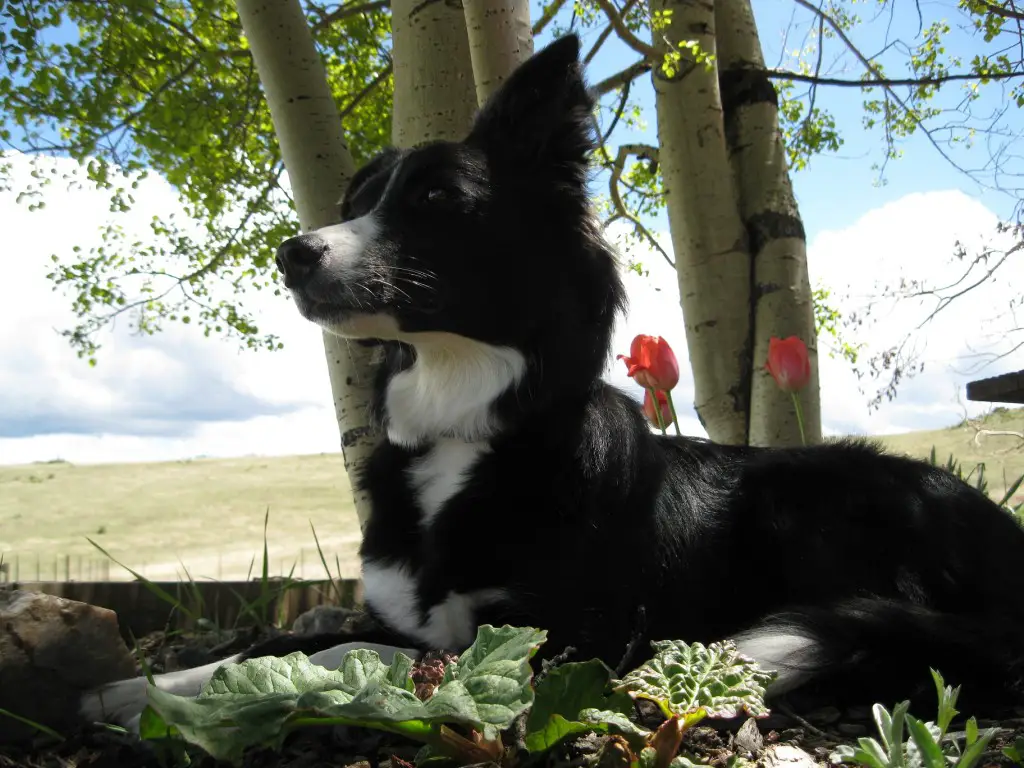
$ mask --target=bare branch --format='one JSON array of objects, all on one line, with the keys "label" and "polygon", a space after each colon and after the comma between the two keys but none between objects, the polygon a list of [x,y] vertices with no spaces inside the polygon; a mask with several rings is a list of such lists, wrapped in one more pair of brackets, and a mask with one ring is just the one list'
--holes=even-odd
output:
[{"label": "bare branch", "polygon": [[628,85],[639,76],[649,71],[652,66],[648,60],[642,59],[623,70],[601,81],[592,87],[593,92],[600,96]]},{"label": "bare branch", "polygon": [[566,0],[554,0],[552,2],[533,26],[531,34],[536,35],[540,34],[559,12],[565,4]]},{"label": "bare branch", "polygon": [[911,299],[931,295],[938,297],[938,304],[918,326],[918,330],[928,323],[939,313],[955,301],[976,288],[986,283],[1001,266],[1018,251],[1024,250],[1024,239],[1002,253],[1001,257],[980,276],[951,295],[947,296],[939,296],[941,291],[954,287],[965,280],[975,265],[981,261],[983,257],[976,258],[966,272],[961,278],[951,285],[945,288],[927,289],[914,292],[910,294]]},{"label": "bare branch", "polygon": [[391,76],[393,68],[393,62],[389,60],[386,66],[349,101],[340,111],[340,117],[343,120],[352,113],[357,106],[372,92]]},{"label": "bare branch", "polygon": [[[595,57],[610,35],[613,30],[613,26],[609,23],[601,32],[593,45],[584,57],[583,61],[584,65],[588,65]],[[624,17],[639,0],[627,0],[619,12],[620,17]]]},{"label": "bare branch", "polygon": [[355,15],[372,12],[383,9],[389,6],[389,0],[376,0],[372,2],[354,3],[345,3],[329,13],[322,14],[320,20],[315,23],[312,27],[314,31],[318,31],[337,22],[342,21]]},{"label": "bare branch", "polygon": [[625,219],[633,225],[635,231],[645,238],[655,250],[660,253],[667,263],[675,270],[675,262],[665,251],[646,227],[626,206],[619,190],[619,185],[626,161],[629,156],[645,157],[657,162],[659,158],[659,149],[650,145],[640,144],[624,144],[619,146],[616,157],[612,163],[609,181],[609,194],[616,213],[606,222],[605,227],[620,218]]},{"label": "bare branch", "polygon": [[602,147],[606,144],[622,116],[625,110],[628,100],[631,87],[631,83],[627,82],[622,89],[619,103],[614,113],[612,120],[601,141]]},{"label": "bare branch", "polygon": [[627,26],[621,14],[610,0],[595,0],[596,4],[604,11],[619,38],[637,53],[652,61],[657,59],[659,55],[653,46],[637,37]]},{"label": "bare branch", "polygon": [[982,74],[970,73],[954,73],[939,76],[915,78],[886,78],[877,76],[865,79],[850,79],[826,77],[801,73],[783,69],[767,69],[766,74],[770,79],[809,83],[815,85],[865,88],[878,87],[886,88],[904,86],[940,85],[948,82],[989,80],[1002,81],[1024,78],[1024,71],[1018,72],[1005,71]]}]

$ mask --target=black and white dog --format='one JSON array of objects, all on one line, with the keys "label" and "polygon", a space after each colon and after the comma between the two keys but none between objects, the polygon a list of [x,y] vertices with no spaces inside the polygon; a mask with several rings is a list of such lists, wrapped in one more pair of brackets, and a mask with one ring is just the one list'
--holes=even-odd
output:
[{"label": "black and white dog", "polygon": [[[852,441],[801,449],[761,449],[652,434],[635,401],[602,381],[614,321],[626,302],[614,258],[591,211],[586,189],[594,102],[584,83],[576,37],[560,39],[522,65],[482,110],[466,140],[384,152],[356,173],[340,207],[339,223],[282,243],[277,265],[303,316],[338,336],[381,344],[385,357],[376,386],[376,414],[388,438],[376,449],[363,479],[373,503],[361,550],[365,601],[381,630],[361,637],[283,637],[245,653],[246,658],[303,649],[328,666],[351,647],[461,650],[473,640],[479,623],[527,625],[549,630],[548,654],[573,646],[575,659],[601,658],[613,667],[639,664],[657,639],[709,642],[733,637],[743,651],[781,674],[772,692],[817,693],[823,701],[892,702],[923,692],[935,703],[929,667],[937,668],[976,705],[1024,701],[1024,529],[987,498],[942,470]],[[117,683],[86,698],[83,709],[91,718],[129,721],[146,703],[142,679]],[[197,690],[217,665],[158,677],[158,685],[181,692]]]}]

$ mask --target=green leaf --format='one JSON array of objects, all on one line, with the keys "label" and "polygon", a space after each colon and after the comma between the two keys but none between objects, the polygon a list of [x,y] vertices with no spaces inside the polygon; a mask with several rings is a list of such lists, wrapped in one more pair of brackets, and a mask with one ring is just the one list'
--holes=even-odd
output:
[{"label": "green leaf", "polygon": [[1001,751],[1004,755],[1016,764],[1020,765],[1024,765],[1024,737],[1018,737],[1012,745],[1006,747]]},{"label": "green leaf", "polygon": [[906,723],[910,733],[912,742],[919,754],[922,765],[926,768],[945,768],[945,757],[938,743],[938,736],[937,729],[929,728],[927,724],[908,714],[906,718]]},{"label": "green leaf", "polygon": [[903,752],[905,717],[909,708],[909,701],[905,701],[895,705],[892,715],[880,704],[875,704],[872,709],[876,723],[888,756],[888,765],[892,768],[901,768],[905,764]]},{"label": "green leaf", "polygon": [[990,742],[997,732],[996,729],[989,729],[984,733],[979,736],[976,730],[977,727],[975,722],[975,740],[969,740],[969,745],[961,757],[956,764],[957,768],[971,768],[980,758],[987,748]]},{"label": "green leaf", "polygon": [[426,704],[431,717],[439,719],[449,717],[464,718],[468,716],[472,722],[483,730],[485,738],[492,739],[533,703],[534,693],[531,685],[532,671],[529,661],[546,639],[546,631],[529,628],[524,629],[506,626],[499,628],[484,625],[479,627],[475,642],[460,657],[457,663],[446,668],[445,679]]},{"label": "green leaf", "polygon": [[976,718],[972,716],[966,723],[966,745],[969,747],[977,741],[979,732]]},{"label": "green leaf", "polygon": [[[535,700],[527,721],[525,743],[530,752],[539,752],[549,749],[570,735],[589,731],[610,732],[638,729],[627,717],[632,708],[632,702],[628,695],[611,690],[612,673],[604,663],[597,659],[584,662],[567,663],[550,671],[536,686]],[[589,717],[582,717],[585,711]]]},{"label": "green leaf", "polygon": [[945,685],[942,675],[936,669],[930,669],[936,688],[939,702],[937,724],[941,735],[945,734],[951,721],[959,712],[954,707],[960,692],[959,685],[955,688]]},{"label": "green leaf", "polygon": [[765,688],[778,674],[761,670],[754,661],[740,654],[732,640],[704,645],[697,643],[688,645],[680,641],[659,641],[652,643],[656,653],[652,659],[625,677],[617,687],[634,695],[657,702],[667,716],[679,715],[687,726],[707,716],[722,718],[734,717],[744,712],[753,717],[765,717],[769,712],[764,703]]},{"label": "green leaf", "polygon": [[476,641],[449,670],[451,674],[426,703],[414,696],[410,673],[413,660],[398,652],[391,665],[385,665],[375,651],[357,650],[347,653],[337,671],[312,664],[304,654],[294,653],[284,657],[262,657],[219,668],[197,698],[182,697],[149,686],[149,705],[166,727],[149,729],[150,737],[167,735],[167,726],[218,759],[239,763],[245,748],[256,745],[278,747],[290,730],[307,725],[348,724],[393,731],[427,743],[434,743],[441,723],[460,724],[482,731],[486,738],[493,739],[533,702],[529,660],[546,636],[542,630],[507,627],[480,626]]},{"label": "green leaf", "polygon": [[635,723],[625,714],[615,711],[591,709],[581,710],[579,716],[581,721],[590,724],[594,730],[620,735],[626,738],[635,745],[644,740],[650,735],[650,731]]}]

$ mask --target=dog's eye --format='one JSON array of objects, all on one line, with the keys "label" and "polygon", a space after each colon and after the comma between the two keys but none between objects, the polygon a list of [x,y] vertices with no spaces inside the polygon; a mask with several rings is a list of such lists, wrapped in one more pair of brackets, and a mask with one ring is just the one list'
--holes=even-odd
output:
[{"label": "dog's eye", "polygon": [[442,201],[447,197],[446,191],[438,187],[430,187],[422,194],[422,201],[426,203],[434,203]]}]

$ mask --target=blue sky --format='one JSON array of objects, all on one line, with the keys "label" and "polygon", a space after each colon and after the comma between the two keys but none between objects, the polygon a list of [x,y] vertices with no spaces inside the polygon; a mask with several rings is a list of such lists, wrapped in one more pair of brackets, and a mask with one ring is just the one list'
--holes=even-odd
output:
[{"label": "blue sky", "polygon": [[[105,339],[99,367],[92,369],[76,358],[55,330],[69,325],[68,302],[45,279],[50,254],[97,241],[96,230],[109,218],[103,195],[50,188],[45,210],[31,214],[15,203],[13,193],[0,192],[0,219],[10,235],[8,275],[0,290],[0,433],[0,464],[64,457],[76,461],[119,461],[215,455],[336,451],[338,441],[319,332],[299,317],[289,302],[264,295],[252,298],[263,326],[280,334],[287,346],[281,353],[240,353],[234,343],[204,338],[193,329],[173,326],[157,337],[134,337],[117,327]],[[881,160],[881,135],[862,131],[860,99],[857,89],[821,90],[817,102],[833,111],[846,143],[835,156],[821,156],[792,178],[808,235],[811,280],[834,289],[844,311],[864,311],[878,282],[929,274],[939,279],[950,273],[949,257],[956,239],[981,242],[1012,209],[1012,198],[983,188],[948,165],[921,135],[905,142],[903,158],[889,164],[883,186],[871,164]],[[985,314],[1019,294],[1005,279],[916,334],[913,342],[927,364],[925,374],[906,384],[897,401],[869,412],[865,387],[842,362],[822,357],[822,408],[829,433],[875,433],[943,426],[959,419],[964,381],[1024,366],[1020,355],[979,370],[976,353],[999,348],[1004,331]],[[664,334],[682,358],[686,355],[675,277],[648,253],[649,276],[628,275],[633,311],[616,332],[615,351],[625,351],[634,333]],[[922,306],[876,304],[854,340],[878,350],[913,328],[922,316]],[[777,64],[792,5],[788,0],[754,0],[768,65]],[[149,215],[177,207],[175,192],[155,177],[141,185],[137,211],[120,223],[145,235]],[[898,36],[912,37],[918,27],[915,15],[863,27],[854,37],[863,50],[873,52]],[[593,83],[635,61],[635,53],[613,41],[588,73]],[[654,120],[651,84],[642,77],[634,87],[650,126],[646,136],[618,130],[612,141],[653,140]],[[833,62],[839,43],[830,40],[826,60],[831,75],[855,78],[861,73],[849,55]],[[974,52],[968,35],[956,31],[948,40],[951,51],[967,58]],[[809,23],[804,14],[790,31],[787,51],[799,46]],[[690,408],[684,405],[679,410],[685,432],[703,434]],[[692,384],[685,372],[676,403],[692,400]],[[631,386],[619,365],[612,365],[607,376],[618,385]],[[980,147],[956,156],[975,165],[985,150]],[[649,224],[667,244],[664,214]],[[1022,129],[1021,114],[1011,111],[1009,125]],[[28,167],[20,158],[14,172],[23,179]],[[926,12],[939,13],[943,5],[926,5]],[[966,405],[975,414],[982,405]]]}]

